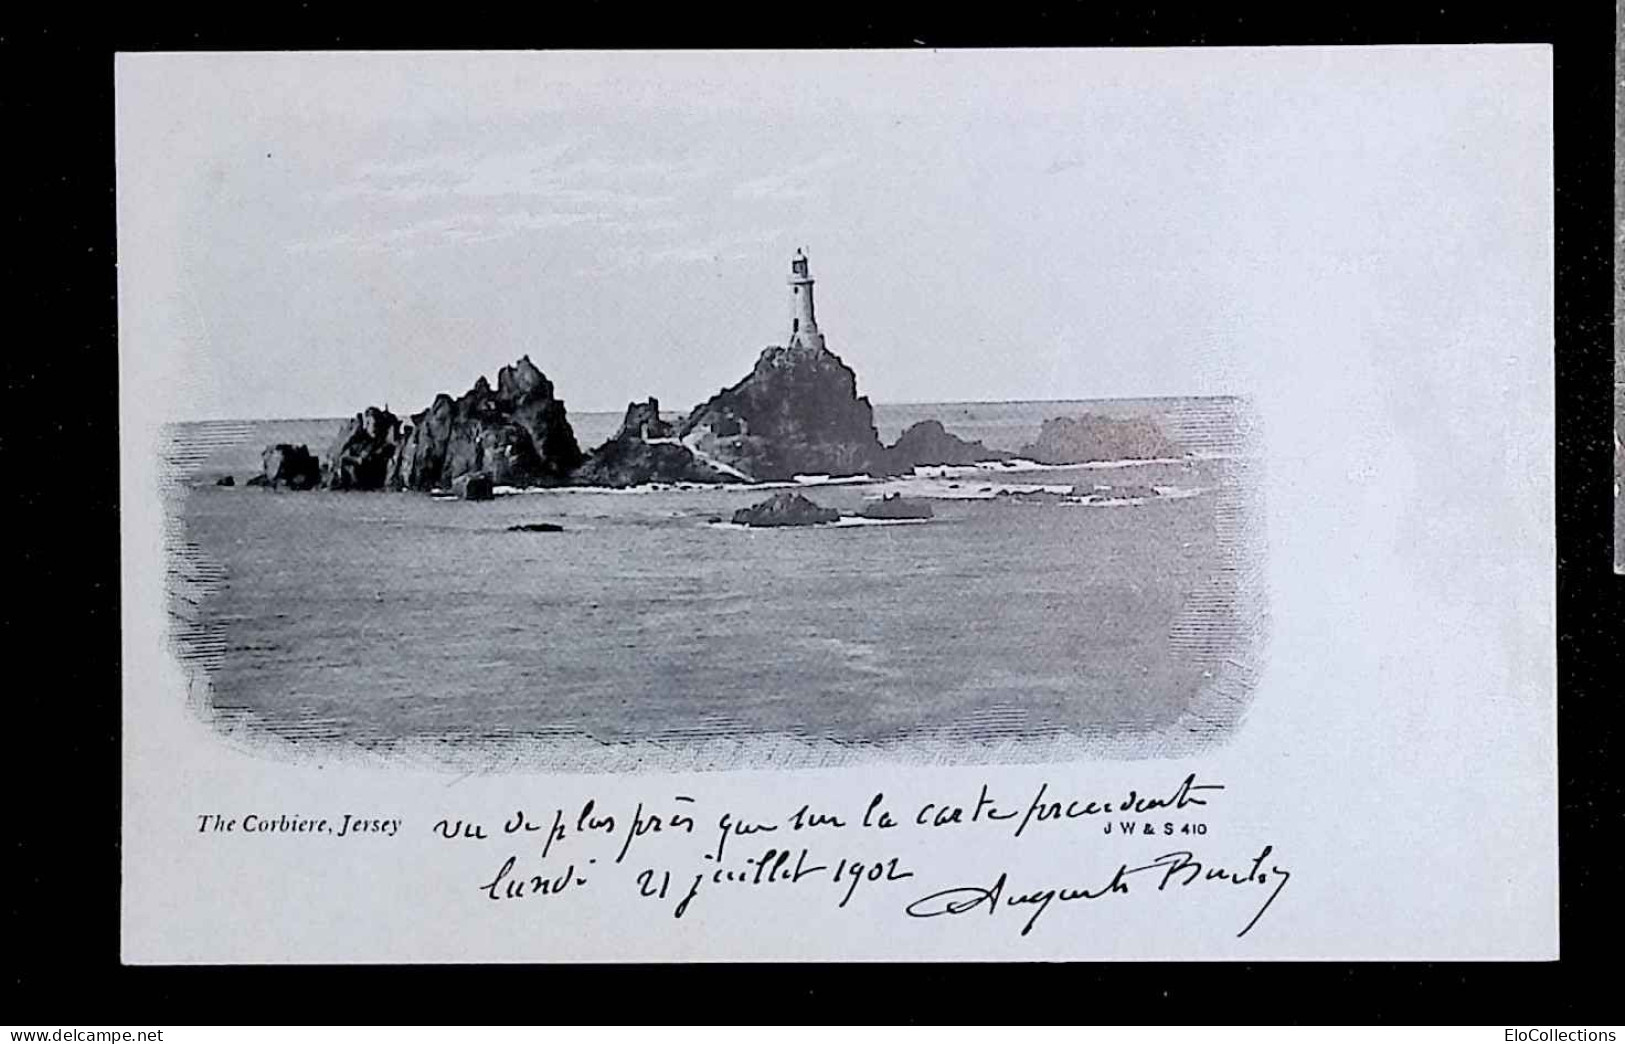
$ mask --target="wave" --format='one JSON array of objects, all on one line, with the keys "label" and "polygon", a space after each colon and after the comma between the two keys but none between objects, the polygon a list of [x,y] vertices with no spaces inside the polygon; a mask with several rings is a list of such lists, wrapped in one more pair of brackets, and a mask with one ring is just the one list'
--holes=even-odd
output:
[{"label": "wave", "polygon": [[1205,488],[1186,488],[1170,486],[1155,486],[1150,488],[1155,492],[1154,496],[1121,497],[1099,492],[1103,488],[1109,491],[1111,487],[1096,487],[1097,492],[1074,497],[1065,498],[1062,503],[1079,506],[1094,507],[1121,507],[1136,506],[1162,501],[1188,499],[1210,491]]},{"label": "wave", "polygon": [[749,492],[763,490],[801,489],[812,485],[823,486],[861,485],[876,482],[868,473],[848,476],[820,476],[798,475],[791,481],[755,482],[746,483],[706,482],[647,483],[623,487],[592,485],[518,487],[498,484],[493,491],[496,496],[506,496],[585,493],[642,494],[669,492]]},{"label": "wave", "polygon": [[869,474],[863,474],[843,476],[833,476],[826,474],[795,474],[790,483],[767,483],[753,484],[758,488],[792,488],[796,486],[823,485],[847,485],[868,483],[875,481]]},{"label": "wave", "polygon": [[767,484],[756,484],[679,482],[675,483],[649,483],[623,487],[591,485],[547,486],[525,487],[495,486],[493,492],[497,497],[560,494],[607,494],[640,495],[675,492],[711,492],[768,488]]},{"label": "wave", "polygon": [[922,478],[964,477],[988,472],[1001,473],[1053,470],[1055,466],[1045,465],[1029,460],[1015,459],[1006,461],[995,460],[979,462],[967,465],[914,465],[912,476]]},{"label": "wave", "polygon": [[931,523],[934,519],[926,518],[875,519],[858,516],[844,516],[835,522],[828,525],[833,528],[844,528],[886,526],[913,525]]},{"label": "wave", "polygon": [[1135,458],[1112,460],[1096,460],[1048,464],[1020,458],[1003,461],[987,461],[966,465],[954,465],[914,466],[914,477],[929,478],[966,477],[989,473],[1013,473],[1070,470],[1110,470],[1146,466],[1187,464],[1199,460],[1231,459],[1229,454],[1201,453],[1181,457]]},{"label": "wave", "polygon": [[877,488],[875,492],[866,495],[865,500],[877,501],[892,493],[901,493],[913,498],[952,501],[1008,501],[1014,503],[1044,503],[1101,506],[1137,505],[1156,501],[1185,499],[1209,492],[1206,487],[1182,487],[1169,485],[1132,487],[1139,490],[1150,489],[1152,496],[1133,496],[1113,495],[1117,487],[1097,483],[1087,490],[1075,484],[997,483],[964,485],[936,480],[915,478],[894,480]]},{"label": "wave", "polygon": [[727,521],[707,522],[707,528],[720,530],[749,532],[756,532],[776,530],[859,528],[926,524],[935,520],[926,518],[898,519],[872,519],[859,516],[846,515],[832,522],[800,526],[753,526]]},{"label": "wave", "polygon": [[1077,498],[1069,498],[1062,503],[1072,506],[1113,508],[1138,506],[1150,503],[1163,498],[1157,497],[1132,497],[1128,498],[1100,497],[1094,495]]},{"label": "wave", "polygon": [[[985,473],[976,468],[955,468],[916,469],[914,475],[877,479],[869,475],[839,476],[796,476],[794,481],[750,483],[650,483],[627,487],[593,486],[517,487],[497,485],[493,491],[497,497],[557,494],[597,494],[642,495],[675,492],[697,492],[754,494],[758,492],[806,488],[810,486],[873,486],[873,491],[865,494],[865,500],[879,500],[888,494],[901,493],[915,497],[945,500],[982,500],[1021,495],[1051,495],[1068,497],[1125,500],[1098,496],[1117,487],[1096,483],[1088,494],[1076,483],[1029,483],[999,482],[980,484],[946,483],[944,479],[970,477]],[[1157,499],[1182,499],[1208,491],[1204,489],[1163,485],[1148,487],[1157,491]],[[437,500],[458,499],[449,493],[435,492],[430,495]]]},{"label": "wave", "polygon": [[943,500],[992,500],[1002,496],[1044,494],[1067,496],[1074,494],[1075,486],[1071,484],[1027,484],[1005,483],[965,486],[955,483],[945,484],[938,480],[914,478],[894,479],[879,486],[876,492],[865,497],[869,500],[881,500],[889,493],[902,493],[912,497]]},{"label": "wave", "polygon": [[1160,458],[1127,459],[1106,461],[1088,461],[1055,466],[1070,469],[1094,469],[1105,470],[1157,465],[1175,465],[1191,463],[1192,457],[1166,457]]}]

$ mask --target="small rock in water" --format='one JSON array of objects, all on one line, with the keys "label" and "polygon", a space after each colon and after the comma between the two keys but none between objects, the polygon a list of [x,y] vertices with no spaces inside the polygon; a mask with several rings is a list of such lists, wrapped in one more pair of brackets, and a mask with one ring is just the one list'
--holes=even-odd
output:
[{"label": "small rock in water", "polygon": [[924,500],[908,498],[898,494],[886,494],[882,500],[866,504],[859,513],[862,518],[878,520],[929,519],[934,517],[934,512],[930,503]]},{"label": "small rock in water", "polygon": [[1045,488],[1035,489],[1021,489],[1002,489],[997,492],[996,497],[1007,498],[1007,502],[1026,503],[1059,503],[1068,499],[1072,495],[1073,490],[1062,492]]},{"label": "small rock in water", "polygon": [[215,484],[218,486],[230,487],[235,485],[235,481],[234,476],[227,474],[217,479]]},{"label": "small rock in water", "polygon": [[732,519],[733,523],[756,527],[774,527],[807,526],[833,522],[839,519],[839,512],[834,509],[823,507],[796,493],[785,491],[775,494],[758,504],[736,511]]},{"label": "small rock in water", "polygon": [[282,443],[266,447],[262,454],[261,482],[250,482],[251,485],[262,485],[274,488],[284,487],[295,490],[313,489],[321,483],[320,461],[309,451],[307,446]]},{"label": "small rock in water", "polygon": [[508,532],[564,532],[564,526],[555,523],[543,522],[527,523],[516,524],[508,527]]},{"label": "small rock in water", "polygon": [[471,501],[491,500],[494,496],[494,484],[491,476],[483,472],[476,472],[458,477],[452,484],[452,491],[459,499]]}]

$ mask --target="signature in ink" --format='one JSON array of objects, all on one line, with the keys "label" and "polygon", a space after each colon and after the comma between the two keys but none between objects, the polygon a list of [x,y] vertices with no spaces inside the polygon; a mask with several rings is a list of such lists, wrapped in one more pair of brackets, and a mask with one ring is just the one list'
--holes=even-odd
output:
[{"label": "signature in ink", "polygon": [[1267,844],[1244,872],[1203,863],[1190,851],[1169,852],[1142,866],[1120,865],[1108,882],[1097,887],[1052,887],[1007,894],[1008,872],[1002,872],[990,887],[964,886],[945,889],[911,902],[904,912],[914,918],[962,915],[983,909],[991,916],[1002,907],[1032,908],[1020,934],[1026,937],[1052,903],[1096,900],[1130,892],[1129,879],[1142,874],[1151,874],[1158,892],[1166,892],[1171,885],[1181,888],[1210,883],[1271,888],[1267,897],[1236,937],[1245,937],[1274,902],[1290,879],[1291,872],[1274,863],[1267,871],[1262,867],[1273,851],[1273,846]]}]

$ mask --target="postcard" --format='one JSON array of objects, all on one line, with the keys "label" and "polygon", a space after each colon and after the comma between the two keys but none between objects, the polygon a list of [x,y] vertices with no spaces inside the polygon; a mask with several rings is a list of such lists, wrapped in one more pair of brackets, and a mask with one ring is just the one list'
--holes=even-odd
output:
[{"label": "postcard", "polygon": [[1558,956],[1554,617],[1552,68],[1548,46],[1219,49],[120,54],[116,67],[124,737],[122,948],[125,963],[1447,959],[1546,960]]}]

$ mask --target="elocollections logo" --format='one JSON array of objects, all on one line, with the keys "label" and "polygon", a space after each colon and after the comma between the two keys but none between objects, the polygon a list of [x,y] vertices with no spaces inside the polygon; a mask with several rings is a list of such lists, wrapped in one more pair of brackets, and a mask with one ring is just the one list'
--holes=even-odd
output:
[{"label": "elocollections logo", "polygon": [[1616,1038],[1615,1031],[1609,1030],[1535,1028],[1507,1028],[1505,1032],[1505,1041],[1523,1044],[1546,1042],[1614,1042]]}]

